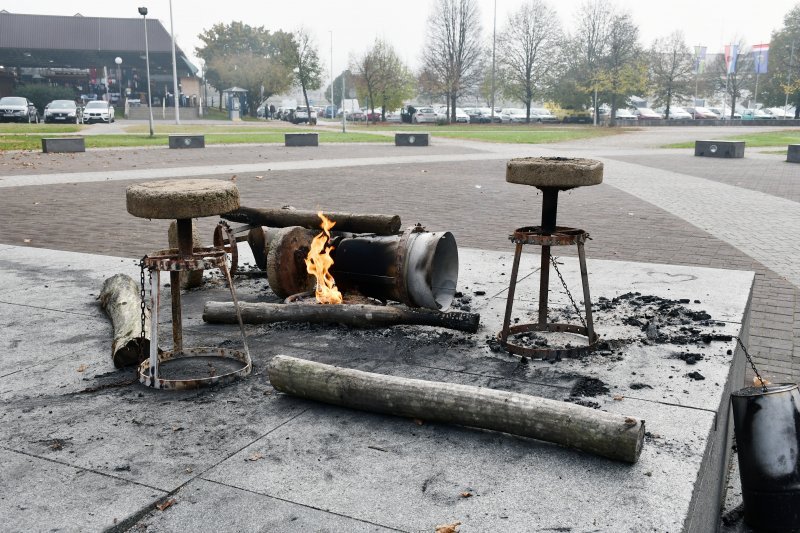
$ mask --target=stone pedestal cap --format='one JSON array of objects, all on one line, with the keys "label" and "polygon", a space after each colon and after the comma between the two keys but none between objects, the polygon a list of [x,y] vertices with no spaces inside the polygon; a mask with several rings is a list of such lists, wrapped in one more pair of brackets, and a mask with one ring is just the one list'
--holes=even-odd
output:
[{"label": "stone pedestal cap", "polygon": [[187,219],[224,214],[239,208],[239,193],[236,185],[229,181],[206,179],[185,179],[148,182],[129,186],[126,191],[126,202],[128,212],[136,217],[152,219]]},{"label": "stone pedestal cap", "polygon": [[603,163],[596,160],[580,158],[539,157],[511,159],[507,164],[506,182],[539,187],[551,187],[563,190],[577,187],[601,184],[603,175]]}]

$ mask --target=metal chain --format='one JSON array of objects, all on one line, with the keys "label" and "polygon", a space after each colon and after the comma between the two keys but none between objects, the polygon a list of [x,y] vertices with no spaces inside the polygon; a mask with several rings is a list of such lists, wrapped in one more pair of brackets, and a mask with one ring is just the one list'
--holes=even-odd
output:
[{"label": "metal chain", "polygon": [[739,337],[735,337],[738,343],[743,350],[746,356],[748,362],[753,370],[761,385],[762,392],[767,393],[768,391],[767,386],[764,381],[757,369],[752,358],[749,353],[745,346]]},{"label": "metal chain", "polygon": [[140,345],[140,358],[144,359],[146,355],[145,352],[146,328],[145,324],[146,320],[146,303],[145,280],[145,261],[148,255],[146,255],[139,261],[140,271],[140,298],[141,320]]},{"label": "metal chain", "polygon": [[584,328],[588,328],[587,324],[583,317],[580,310],[567,286],[565,281],[557,266],[556,258],[551,255],[550,260],[552,265],[559,278],[570,301],[575,309],[578,316]]}]

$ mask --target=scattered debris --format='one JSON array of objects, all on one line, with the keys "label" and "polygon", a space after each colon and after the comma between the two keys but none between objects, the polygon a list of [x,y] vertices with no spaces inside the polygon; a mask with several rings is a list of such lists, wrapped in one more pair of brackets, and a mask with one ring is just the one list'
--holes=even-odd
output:
[{"label": "scattered debris", "polygon": [[696,371],[689,373],[686,375],[693,380],[699,381],[701,380],[705,380],[705,378],[703,375]]},{"label": "scattered debris", "polygon": [[89,368],[88,367],[88,366],[84,364],[81,364],[76,370],[78,371],[76,372],[82,373]]},{"label": "scattered debris", "polygon": [[245,459],[245,461],[255,462],[264,458],[263,454],[259,452],[255,452]]},{"label": "scattered debris", "polygon": [[462,492],[461,491],[460,496],[463,498],[468,498],[473,496],[474,495],[470,492],[466,491]]},{"label": "scattered debris", "polygon": [[638,383],[631,383],[629,386],[630,389],[635,390],[639,390],[647,388],[648,389],[652,389],[654,388],[650,385],[644,383],[640,383],[636,382]]},{"label": "scattered debris", "polygon": [[438,525],[436,526],[435,533],[458,533],[458,529],[461,524],[460,520],[450,524]]},{"label": "scattered debris", "polygon": [[595,397],[610,392],[610,390],[603,381],[596,378],[586,377],[582,377],[574,384],[571,390],[570,396],[583,397]]},{"label": "scattered debris", "polygon": [[170,498],[158,504],[156,504],[156,509],[163,512],[165,510],[177,503],[176,499],[172,498]]}]

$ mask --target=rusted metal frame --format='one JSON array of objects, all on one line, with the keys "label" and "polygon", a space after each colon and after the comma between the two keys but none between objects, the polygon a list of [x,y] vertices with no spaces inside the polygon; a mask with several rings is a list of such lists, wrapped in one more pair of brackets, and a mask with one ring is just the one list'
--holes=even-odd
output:
[{"label": "rusted metal frame", "polygon": [[586,319],[587,335],[590,339],[594,337],[594,329],[592,311],[592,306],[588,278],[588,272],[585,255],[584,244],[581,240],[577,244],[584,299],[584,304],[586,312]]},{"label": "rusted metal frame", "polygon": [[[549,285],[549,281],[551,250],[551,246],[548,243],[547,245],[542,246],[541,257],[538,322],[543,325],[547,323],[548,315]],[[558,196],[559,189],[550,187],[542,187],[543,197],[541,225],[541,230],[544,235],[550,235],[555,231],[556,227]]]},{"label": "rusted metal frame", "polygon": [[528,348],[501,338],[502,333],[497,335],[506,350],[513,354],[546,360],[559,360],[563,358],[571,358],[586,355],[595,348],[599,339],[598,335],[594,333],[589,333],[588,328],[571,324],[555,323],[542,324],[536,323],[512,325],[507,332],[511,335],[530,332],[561,332],[572,333],[585,336],[588,340],[588,345],[571,348]]},{"label": "rusted metal frame", "polygon": [[[231,274],[226,261],[226,250],[221,247],[193,248],[189,254],[185,253],[186,226],[179,218],[178,225],[179,248],[160,250],[146,256],[143,262],[151,272],[151,332],[150,357],[142,362],[139,368],[139,381],[149,387],[175,390],[196,388],[202,386],[230,381],[235,378],[249,375],[252,369],[252,364],[246,340],[245,331]],[[236,310],[243,344],[243,351],[205,347],[184,349],[182,341],[181,307],[179,275],[180,271],[206,270],[210,268],[219,268],[223,273],[229,286]],[[204,378],[164,379],[159,377],[159,364],[164,361],[190,357],[205,357],[225,357],[235,359],[245,364],[242,368],[223,374]],[[173,326],[173,350],[158,352],[158,320],[160,300],[160,271],[169,271],[171,276],[171,283]],[[230,243],[235,243],[231,229],[224,224]],[[191,243],[191,220],[189,220],[189,242]]]},{"label": "rusted metal frame", "polygon": [[502,329],[500,335],[501,342],[506,343],[509,333],[509,329],[514,299],[519,267],[523,244],[517,242],[513,262],[506,307]]},{"label": "rusted metal frame", "polygon": [[[237,238],[234,236],[235,232],[225,221],[220,221],[215,228],[213,235],[213,243],[216,248],[222,249],[231,256],[231,261],[230,274],[236,274],[238,269],[238,253]],[[250,226],[245,226],[249,232]]]}]

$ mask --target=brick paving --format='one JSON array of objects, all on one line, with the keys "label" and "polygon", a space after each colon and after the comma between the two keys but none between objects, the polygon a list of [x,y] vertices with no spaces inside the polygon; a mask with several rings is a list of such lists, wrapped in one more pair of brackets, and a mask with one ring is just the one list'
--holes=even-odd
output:
[{"label": "brick paving", "polygon": [[[753,295],[750,342],[760,367],[775,381],[797,381],[800,374],[800,293],[786,274],[797,268],[797,248],[791,229],[782,224],[798,219],[797,198],[793,183],[800,181],[800,165],[787,165],[781,156],[731,161],[694,158],[686,154],[653,150],[649,146],[694,133],[675,131],[633,132],[625,135],[546,146],[487,146],[486,159],[466,160],[342,167],[347,161],[339,161],[335,169],[305,168],[301,161],[294,169],[273,171],[258,180],[256,171],[238,174],[237,181],[245,206],[278,206],[289,204],[301,208],[398,213],[406,225],[421,221],[431,230],[452,230],[461,246],[511,251],[507,236],[513,228],[538,222],[542,196],[534,189],[504,183],[504,161],[498,153],[608,155],[605,184],[571,191],[560,196],[559,223],[585,228],[594,238],[587,246],[588,257],[752,270],[757,273]],[[59,177],[63,183],[4,188],[0,197],[0,244],[21,244],[28,238],[31,246],[138,258],[147,251],[164,246],[167,222],[136,219],[125,212],[124,189],[131,182],[124,180],[71,184],[69,173]],[[173,155],[161,149],[87,151],[81,164],[96,160],[125,161],[127,168],[158,165],[158,158]],[[259,156],[287,162],[284,147],[265,146],[258,150],[237,150],[234,156],[217,149],[173,157],[199,157],[213,165],[234,160],[244,164],[258,163]],[[323,159],[373,157],[390,147],[343,145],[334,150],[302,156]],[[449,141],[433,153],[451,159],[454,153],[471,151],[475,143],[465,143],[459,150]],[[214,220],[200,220],[200,234],[209,241]],[[0,177],[19,174],[0,166]],[[748,213],[746,207],[753,198],[760,202]],[[616,154],[621,148],[640,154]],[[649,181],[647,186],[636,181],[638,175]],[[658,188],[660,179],[670,186]]]}]

